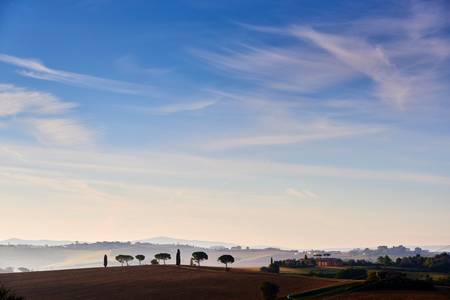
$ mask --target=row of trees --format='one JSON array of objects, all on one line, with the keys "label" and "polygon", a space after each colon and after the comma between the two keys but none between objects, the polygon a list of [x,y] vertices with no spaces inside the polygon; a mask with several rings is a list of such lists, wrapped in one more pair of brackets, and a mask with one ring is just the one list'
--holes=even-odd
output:
[{"label": "row of trees", "polygon": [[427,269],[427,270],[443,272],[450,272],[450,255],[444,252],[433,257],[424,257],[419,255],[406,257],[398,258],[394,261],[387,255],[381,256],[377,259],[377,263],[384,266],[393,266],[407,268]]},{"label": "row of trees", "polygon": [[[133,261],[135,258],[139,261],[139,265],[141,265],[141,262],[145,260],[145,256],[141,254],[136,255],[135,257],[128,255],[119,254],[114,258],[123,266],[125,263],[129,267],[129,262]],[[192,252],[191,265],[193,261],[199,266],[202,261],[208,260],[208,254],[202,251]],[[165,266],[167,260],[171,259],[171,253],[159,253],[154,255],[154,259],[151,260],[151,264],[160,264],[161,260]],[[228,269],[228,265],[234,263],[235,261],[234,257],[226,254],[219,257],[218,260],[220,263],[225,264],[226,271]],[[178,248],[176,255],[176,265],[181,265],[181,254]],[[106,254],[104,256],[104,267],[106,268],[108,264],[108,258]]]}]

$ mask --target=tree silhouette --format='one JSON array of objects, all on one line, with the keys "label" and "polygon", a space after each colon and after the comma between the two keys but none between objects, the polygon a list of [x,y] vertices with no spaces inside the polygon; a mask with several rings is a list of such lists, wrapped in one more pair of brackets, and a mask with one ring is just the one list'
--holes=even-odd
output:
[{"label": "tree silhouette", "polygon": [[152,259],[151,262],[152,265],[158,265],[159,264],[157,259]]},{"label": "tree silhouette", "polygon": [[145,258],[145,256],[141,254],[139,254],[134,257],[139,261],[139,265],[141,265],[141,260],[142,262]]},{"label": "tree silhouette", "polygon": [[180,251],[181,250],[177,249],[176,258],[176,264],[178,267],[181,263],[181,256]]},{"label": "tree silhouette", "polygon": [[228,266],[229,262],[230,264],[234,263],[235,260],[233,256],[229,255],[223,255],[218,258],[218,261],[224,264],[225,264],[226,268],[227,272],[228,270]]},{"label": "tree silhouette", "polygon": [[127,266],[129,266],[128,262],[133,260],[134,258],[133,256],[129,255],[124,255],[125,263],[126,261]]},{"label": "tree silhouette", "polygon": [[208,255],[204,252],[200,251],[196,252],[193,252],[192,255],[193,260],[197,262],[198,264],[198,266],[200,266],[200,262],[204,260],[206,260],[208,259]]},{"label": "tree silhouette", "polygon": [[377,262],[377,263],[385,266],[389,266],[393,264],[393,262],[391,258],[387,255],[383,256],[385,257],[382,256],[378,257]]},{"label": "tree silhouette", "polygon": [[124,262],[125,262],[124,255],[117,255],[115,258],[117,262],[118,260],[119,264],[120,262],[122,267]]},{"label": "tree silhouette", "polygon": [[277,295],[279,291],[279,287],[275,284],[270,282],[263,282],[260,287],[261,292],[264,300],[273,300],[277,299]]},{"label": "tree silhouette", "polygon": [[125,262],[128,267],[129,265],[129,263],[128,262],[133,260],[134,259],[133,256],[128,255],[124,255],[120,254],[115,257],[117,261],[121,263],[122,267]]},{"label": "tree silhouette", "polygon": [[170,260],[171,259],[171,255],[168,253],[159,253],[154,256],[158,261],[163,260],[165,266],[165,264],[166,260]]},{"label": "tree silhouette", "polygon": [[106,254],[104,256],[103,264],[105,268],[107,267],[108,263],[108,258]]}]

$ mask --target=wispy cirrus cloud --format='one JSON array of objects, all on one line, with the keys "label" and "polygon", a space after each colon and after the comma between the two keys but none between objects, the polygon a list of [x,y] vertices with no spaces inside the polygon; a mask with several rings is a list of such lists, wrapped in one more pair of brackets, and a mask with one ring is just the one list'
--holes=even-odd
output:
[{"label": "wispy cirrus cloud", "polygon": [[307,200],[318,199],[319,197],[317,194],[308,190],[303,189],[291,188],[287,188],[286,190],[286,194],[293,197]]},{"label": "wispy cirrus cloud", "polygon": [[30,90],[10,84],[0,84],[0,117],[15,115],[22,113],[29,112],[35,114],[59,114],[68,112],[77,105],[74,103],[62,101],[55,96],[49,93]]},{"label": "wispy cirrus cloud", "polygon": [[311,110],[312,105],[317,106],[312,99],[297,97],[287,97],[283,95],[264,94],[260,92],[251,93],[211,90],[209,91],[224,103],[246,109],[253,123],[241,129],[235,134],[222,135],[218,134],[204,144],[204,149],[215,150],[224,150],[250,147],[283,146],[296,145],[321,141],[346,139],[378,135],[388,130],[388,126],[375,123],[366,124],[353,121],[338,120],[324,114],[318,115]]},{"label": "wispy cirrus cloud", "polygon": [[397,107],[402,108],[409,102],[414,101],[415,97],[422,96],[427,92],[436,88],[436,77],[431,75],[425,68],[424,73],[407,71],[402,67],[400,63],[392,59],[382,45],[368,43],[365,39],[358,37],[345,36],[320,32],[311,28],[300,26],[289,29],[293,35],[299,38],[308,40],[332,55],[339,61],[345,64],[353,70],[370,78],[376,84],[375,95],[379,98]]},{"label": "wispy cirrus cloud", "polygon": [[93,139],[93,135],[92,131],[87,129],[83,124],[76,120],[68,118],[27,118],[21,122],[28,132],[32,134],[40,143],[48,145],[71,146],[76,145],[89,144]]},{"label": "wispy cirrus cloud", "polygon": [[142,67],[136,58],[133,55],[130,54],[119,57],[115,62],[116,66],[121,70],[125,71],[125,72],[145,75],[152,76],[162,76],[170,74],[173,70],[169,68],[155,67]]},{"label": "wispy cirrus cloud", "polygon": [[38,79],[58,82],[66,84],[114,92],[135,95],[147,95],[155,93],[155,89],[151,86],[115,80],[109,79],[83,74],[49,68],[39,61],[35,59],[23,58],[4,54],[0,54],[0,61],[5,63],[23,68],[17,72],[24,76]]},{"label": "wispy cirrus cloud", "polygon": [[300,47],[283,48],[267,47],[259,47],[240,44],[238,47],[215,53],[208,51],[193,51],[194,55],[204,60],[223,71],[226,71],[244,78],[257,81],[267,87],[279,90],[297,91],[301,92],[310,93],[328,86],[340,83],[354,77],[354,72],[341,63],[337,63],[331,58]]},{"label": "wispy cirrus cloud", "polygon": [[264,134],[259,134],[237,137],[225,138],[211,141],[207,146],[208,149],[226,149],[246,147],[271,146],[296,144],[300,144],[317,141],[339,139],[376,134],[380,133],[385,130],[382,127],[372,126],[333,124],[328,122],[312,122],[303,126],[303,129],[291,130],[288,132],[278,133],[270,135]]},{"label": "wispy cirrus cloud", "polygon": [[[88,178],[99,176],[103,179],[108,178],[112,184],[117,181],[122,182],[129,178],[139,177],[144,179],[144,182],[156,178],[161,178],[190,180],[201,186],[208,180],[236,182],[251,178],[258,181],[260,176],[280,176],[300,180],[310,177],[358,180],[396,182],[406,182],[446,186],[450,186],[450,177],[432,173],[413,171],[393,170],[362,169],[340,166],[290,163],[252,159],[222,159],[205,156],[172,153],[148,152],[117,153],[109,151],[82,150],[76,151],[65,148],[47,148],[36,146],[28,146],[9,144],[0,148],[0,160],[4,169],[10,166],[29,168],[33,170],[52,170],[61,177],[61,172],[73,175]],[[130,177],[130,173],[136,175]]]},{"label": "wispy cirrus cloud", "polygon": [[0,123],[5,124],[5,128],[13,127],[21,129],[34,137],[41,143],[51,145],[68,146],[84,144],[90,143],[93,138],[93,133],[79,121],[68,115],[76,105],[75,103],[63,101],[56,96],[49,93],[35,90],[31,90],[10,84],[0,84],[0,119]]},{"label": "wispy cirrus cloud", "polygon": [[[375,16],[327,26],[320,24],[297,24],[281,27],[268,27],[243,24],[238,25],[247,29],[269,35],[275,35],[293,39],[276,47],[241,45],[231,47],[224,51],[205,51],[196,53],[213,66],[259,83],[266,88],[314,94],[325,92],[337,87],[347,89],[359,95],[363,89],[371,91],[370,98],[380,100],[399,110],[411,105],[442,100],[443,91],[448,91],[447,79],[449,75],[450,41],[445,33],[450,27],[448,10],[437,2],[412,2],[405,15],[393,17]],[[365,80],[369,86],[361,85],[361,80]]]},{"label": "wispy cirrus cloud", "polygon": [[206,100],[204,101],[185,102],[173,103],[173,104],[154,107],[138,106],[126,106],[125,108],[133,111],[147,114],[160,115],[167,115],[179,113],[184,112],[189,112],[202,110],[214,105],[218,101],[210,100]]}]

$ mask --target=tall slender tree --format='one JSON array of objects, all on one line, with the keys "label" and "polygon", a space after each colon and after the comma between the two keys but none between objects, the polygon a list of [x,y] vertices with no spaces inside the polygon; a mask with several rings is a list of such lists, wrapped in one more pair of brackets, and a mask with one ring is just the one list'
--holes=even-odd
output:
[{"label": "tall slender tree", "polygon": [[105,268],[107,267],[108,263],[108,258],[106,254],[104,256],[103,264]]},{"label": "tall slender tree", "polygon": [[177,249],[176,258],[176,264],[178,267],[181,263],[181,256],[180,251],[181,250]]}]

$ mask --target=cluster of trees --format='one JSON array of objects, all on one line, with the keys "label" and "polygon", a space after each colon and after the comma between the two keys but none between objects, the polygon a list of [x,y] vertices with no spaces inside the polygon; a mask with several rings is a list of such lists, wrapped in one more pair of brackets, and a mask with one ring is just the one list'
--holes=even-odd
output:
[{"label": "cluster of trees", "polygon": [[279,273],[280,271],[281,261],[274,261],[272,257],[271,257],[269,265],[266,268],[265,266],[260,268],[260,271],[264,272],[273,273]]},{"label": "cluster of trees", "polygon": [[344,266],[345,265],[348,266],[371,266],[376,265],[372,262],[367,260],[361,259],[353,260],[355,259],[349,259],[351,260],[343,261]]},{"label": "cluster of trees", "polygon": [[347,269],[342,269],[337,272],[336,274],[336,278],[341,279],[365,279],[368,277],[368,273],[366,269],[358,268],[345,268]]},{"label": "cluster of trees", "polygon": [[[123,266],[125,263],[129,267],[129,262],[133,261],[135,258],[139,261],[139,265],[141,265],[141,262],[145,260],[145,256],[141,254],[136,255],[135,257],[128,255],[119,254],[114,258]],[[200,267],[201,262],[208,259],[208,254],[202,251],[192,252],[191,265],[194,261]],[[165,266],[166,260],[170,260],[172,258],[170,253],[159,253],[154,255],[154,259],[150,260],[152,265],[159,264],[162,260]],[[225,269],[228,270],[228,265],[235,262],[234,256],[226,254],[219,257],[218,260],[221,263],[225,265]],[[179,248],[176,254],[176,265],[181,265],[181,254]],[[108,264],[108,258],[105,253],[103,262],[105,269]]]},{"label": "cluster of trees", "polygon": [[365,286],[361,289],[370,290],[403,289],[404,290],[429,290],[434,288],[434,283],[430,276],[427,280],[423,280],[408,278],[406,274],[401,272],[393,271],[379,271],[370,273],[368,277]]},{"label": "cluster of trees", "polygon": [[[340,260],[343,265],[352,267],[361,266],[365,267],[374,266],[383,266],[387,267],[391,266],[396,267],[421,269],[425,271],[450,272],[450,255],[445,252],[431,257],[425,257],[418,254],[413,256],[400,257],[394,260],[389,255],[379,256],[374,263],[368,260],[360,259],[356,260],[352,259],[345,261]],[[291,259],[276,261],[275,264],[284,267],[296,268],[309,267],[317,266],[317,258],[309,258],[305,255],[304,259]]]},{"label": "cluster of trees", "polygon": [[130,260],[131,262],[134,258],[133,256],[129,255],[124,255],[120,254],[116,256],[115,258],[123,267],[123,265],[125,262],[128,267]]},{"label": "cluster of trees", "polygon": [[388,255],[380,256],[377,260],[377,264],[384,266],[393,266],[405,268],[411,268],[424,269],[432,271],[445,272],[450,272],[450,255],[444,252],[433,257],[425,257],[418,255],[405,257],[401,258],[397,258],[394,262]]},{"label": "cluster of trees", "polygon": [[[277,261],[276,262],[279,266],[292,268],[296,268],[313,267],[317,265],[317,261],[323,258],[327,258],[331,256],[331,254],[327,253],[323,253],[321,254],[314,254],[313,257],[309,257],[305,254],[304,258],[298,259],[289,259]],[[341,264],[344,265],[344,263],[341,259],[333,258],[336,262]]]}]

